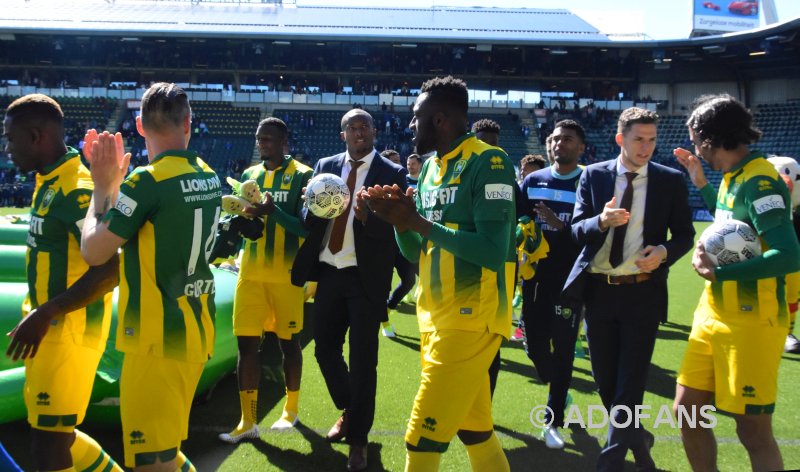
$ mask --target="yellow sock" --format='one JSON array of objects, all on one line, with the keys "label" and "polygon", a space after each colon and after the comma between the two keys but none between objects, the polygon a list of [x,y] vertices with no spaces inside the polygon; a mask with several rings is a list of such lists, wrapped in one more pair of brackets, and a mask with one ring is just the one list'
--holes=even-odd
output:
[{"label": "yellow sock", "polygon": [[240,398],[240,404],[242,412],[242,417],[240,426],[245,425],[247,429],[257,422],[257,404],[258,392],[257,388],[252,390],[242,390],[239,392]]},{"label": "yellow sock", "polygon": [[405,472],[434,472],[438,471],[441,457],[441,453],[435,452],[423,452],[407,450],[406,459]]},{"label": "yellow sock", "polygon": [[299,409],[299,400],[300,390],[290,391],[287,387],[286,392],[286,400],[284,410],[286,412],[292,413],[297,416]]},{"label": "yellow sock", "polygon": [[510,471],[510,466],[496,434],[492,434],[488,440],[481,443],[466,446],[473,472],[481,472],[485,471],[498,472],[506,472]]},{"label": "yellow sock", "polygon": [[179,451],[175,460],[177,468],[176,468],[175,472],[197,472],[196,468],[193,465],[183,453]]},{"label": "yellow sock", "polygon": [[94,439],[82,432],[76,429],[75,432],[75,440],[70,450],[73,462],[73,467],[75,471],[94,470],[106,470],[116,472],[124,471],[115,462],[101,447]]}]

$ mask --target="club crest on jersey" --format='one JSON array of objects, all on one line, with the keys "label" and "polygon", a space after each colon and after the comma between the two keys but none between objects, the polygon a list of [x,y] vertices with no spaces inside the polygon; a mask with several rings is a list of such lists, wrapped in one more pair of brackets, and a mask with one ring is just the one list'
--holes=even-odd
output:
[{"label": "club crest on jersey", "polygon": [[450,183],[456,183],[463,171],[466,165],[467,161],[462,159],[456,162],[455,164],[453,173],[451,177]]},{"label": "club crest on jersey", "polygon": [[53,188],[48,188],[43,197],[37,213],[43,214],[47,213],[47,212],[55,197],[56,192]]},{"label": "club crest on jersey", "polygon": [[293,175],[288,173],[286,174],[284,174],[282,181],[283,185],[287,185],[291,182]]}]

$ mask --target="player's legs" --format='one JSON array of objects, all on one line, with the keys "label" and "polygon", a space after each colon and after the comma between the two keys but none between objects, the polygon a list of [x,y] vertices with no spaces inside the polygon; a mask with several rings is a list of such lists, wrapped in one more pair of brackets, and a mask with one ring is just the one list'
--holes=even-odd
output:
[{"label": "player's legs", "polygon": [[755,415],[734,415],[737,435],[748,453],[753,471],[759,472],[764,471],[783,470],[784,466],[779,448],[772,429],[772,415],[766,413]]},{"label": "player's legs", "polygon": [[[692,329],[677,380],[675,401],[673,407],[676,416],[680,414],[681,407],[686,411],[699,411],[700,406],[712,404],[714,400],[715,382],[715,370],[711,342],[711,334],[715,320],[699,306],[694,315]],[[699,427],[691,428],[681,423],[680,433],[688,460],[694,471],[717,471],[717,445],[712,429]]]},{"label": "player's legs", "polygon": [[229,433],[223,433],[218,436],[223,442],[236,443],[243,439],[254,438],[258,437],[257,418],[257,403],[260,374],[260,367],[259,348],[262,338],[258,336],[237,336],[238,351],[237,372],[241,413],[240,423]]},{"label": "player's legs", "polygon": [[297,422],[303,359],[298,334],[303,329],[304,299],[303,290],[290,284],[267,283],[266,290],[269,308],[272,314],[268,319],[273,321],[265,325],[265,331],[273,332],[277,335],[282,356],[283,370],[287,396],[281,417],[270,428],[281,430],[293,427]]},{"label": "player's legs", "polygon": [[70,447],[73,441],[74,433],[70,433],[47,431],[31,428],[31,451],[32,457],[38,471],[58,471],[67,469],[73,466],[73,461],[70,451]]},{"label": "player's legs", "polygon": [[234,333],[237,337],[238,352],[237,371],[241,416],[239,424],[229,433],[223,433],[218,436],[223,442],[236,443],[244,439],[258,438],[257,415],[257,404],[260,373],[260,365],[259,350],[263,328],[270,311],[265,288],[265,284],[240,277],[237,283],[235,294],[232,325]]},{"label": "player's legs", "polygon": [[287,396],[281,417],[276,423],[272,425],[272,429],[285,429],[295,425],[298,417],[299,407],[299,400],[303,361],[302,356],[302,351],[299,340],[296,336],[291,339],[279,339],[279,344],[283,358],[283,369]]},{"label": "player's legs", "polygon": [[[700,427],[691,428],[681,422],[680,432],[685,452],[693,471],[698,472],[717,472],[717,444],[714,436],[713,429]],[[701,406],[713,404],[713,392],[695,389],[677,383],[676,388],[676,395],[673,407],[674,412],[677,417],[681,408],[685,411],[699,411]]]},{"label": "player's legs", "polygon": [[120,409],[126,465],[138,472],[176,471],[182,441],[188,438],[188,424],[192,401],[205,364],[184,362],[171,359],[125,353],[120,381]]},{"label": "player's legs", "polygon": [[[448,448],[450,439],[457,434],[464,443],[473,448],[470,452],[471,459],[481,463],[489,456],[495,457],[497,449],[492,441],[491,399],[488,378],[488,368],[500,344],[500,335],[447,330],[438,332],[421,334],[422,365],[422,376],[406,434],[407,458],[406,470],[438,470],[439,455]],[[453,384],[461,385],[458,396],[451,395]],[[490,458],[495,470],[499,463]]]},{"label": "player's legs", "polygon": [[72,467],[82,470],[97,462],[113,471],[121,470],[92,438],[75,429],[83,420],[89,402],[95,373],[103,352],[68,341],[60,342],[43,342],[36,356],[25,361],[26,371],[25,399],[28,410],[28,420],[31,425],[31,450],[37,469],[42,471],[61,470]]}]

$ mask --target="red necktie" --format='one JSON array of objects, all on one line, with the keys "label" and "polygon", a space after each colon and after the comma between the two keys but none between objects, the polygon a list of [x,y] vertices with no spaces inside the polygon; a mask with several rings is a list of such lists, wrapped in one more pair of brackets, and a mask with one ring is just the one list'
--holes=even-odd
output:
[{"label": "red necktie", "polygon": [[328,246],[332,254],[336,254],[342,249],[344,236],[347,222],[351,207],[353,203],[353,195],[357,173],[357,168],[363,163],[360,161],[350,160],[351,168],[346,182],[351,196],[349,204],[342,214],[337,217],[334,222],[329,241]]},{"label": "red necktie", "polygon": [[[623,260],[623,252],[624,242],[628,224],[615,227],[609,259],[611,266],[615,268],[621,264]],[[632,182],[637,175],[635,172],[626,172],[625,176],[628,182],[623,194],[620,207],[626,209],[629,213],[632,205],[633,191],[633,186]]]}]

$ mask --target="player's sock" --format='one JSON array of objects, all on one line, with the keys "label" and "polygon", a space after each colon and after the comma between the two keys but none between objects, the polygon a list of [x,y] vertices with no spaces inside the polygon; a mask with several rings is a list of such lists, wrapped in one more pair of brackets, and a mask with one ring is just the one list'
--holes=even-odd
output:
[{"label": "player's sock", "polygon": [[82,432],[76,429],[75,432],[75,440],[70,450],[73,462],[73,467],[75,471],[94,470],[105,470],[117,472],[122,472],[123,470],[101,447],[94,439]]},{"label": "player's sock", "polygon": [[407,450],[406,459],[405,472],[434,472],[438,471],[441,457],[441,453],[435,452],[427,452],[411,451]]},{"label": "player's sock", "polygon": [[240,403],[242,414],[241,420],[239,424],[231,434],[232,435],[236,435],[249,429],[257,422],[257,407],[258,389],[253,389],[251,390],[240,390]]},{"label": "player's sock", "polygon": [[286,392],[286,401],[284,407],[284,418],[288,412],[292,417],[291,422],[298,415],[299,407],[299,400],[300,390],[291,391],[287,387]]},{"label": "player's sock", "polygon": [[497,436],[493,433],[489,439],[481,443],[466,446],[469,458],[473,471],[478,472],[488,471],[499,472],[511,471],[508,461]]},{"label": "player's sock", "polygon": [[197,470],[189,460],[183,453],[179,451],[175,460],[177,468],[176,468],[175,472],[197,472]]}]

